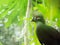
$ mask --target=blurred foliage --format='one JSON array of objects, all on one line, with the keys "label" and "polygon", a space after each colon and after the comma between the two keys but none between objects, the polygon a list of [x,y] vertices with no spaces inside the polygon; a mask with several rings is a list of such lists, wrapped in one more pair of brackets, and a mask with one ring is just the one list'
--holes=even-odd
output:
[{"label": "blurred foliage", "polygon": [[28,0],[0,0],[0,45],[23,45],[24,43],[24,35],[23,37],[24,33],[23,35],[24,22],[24,18],[26,13],[27,5]]},{"label": "blurred foliage", "polygon": [[27,28],[28,28],[27,33],[27,38],[28,42],[26,42],[30,45],[41,45],[38,40],[35,32],[36,30],[36,24],[31,22],[32,16],[33,16],[32,13],[36,10],[41,13],[42,13],[46,21],[46,24],[50,25],[55,28],[58,29],[59,29],[60,25],[60,0],[32,0],[32,8],[31,6],[32,10],[29,12],[32,14],[28,15],[30,17],[26,18],[24,17],[26,17],[26,13],[28,0],[0,0],[0,45],[24,45],[24,38],[25,26],[24,25],[25,21],[24,23],[25,20],[28,21],[27,25],[28,23]]},{"label": "blurred foliage", "polygon": [[[22,17],[23,19],[24,17],[26,12],[27,4],[27,0],[22,0],[24,1],[18,0],[8,0],[10,1],[6,0],[1,0],[0,3],[0,19],[4,21],[5,27],[9,27],[12,23],[17,23],[19,24],[17,25],[21,25],[23,21]],[[20,23],[18,23],[18,22],[19,22]]]}]

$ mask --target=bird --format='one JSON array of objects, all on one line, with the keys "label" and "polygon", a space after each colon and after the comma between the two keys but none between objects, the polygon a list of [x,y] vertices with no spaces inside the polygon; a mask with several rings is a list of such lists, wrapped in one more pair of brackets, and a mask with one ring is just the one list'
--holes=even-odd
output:
[{"label": "bird", "polygon": [[41,44],[41,45],[45,44],[43,45],[60,45],[60,32],[56,31],[58,30],[54,28],[53,27],[46,24],[45,25],[45,20],[43,16],[44,15],[39,14],[41,15],[37,15],[33,16],[32,21],[33,22],[37,23],[36,24],[36,34],[38,39]]}]

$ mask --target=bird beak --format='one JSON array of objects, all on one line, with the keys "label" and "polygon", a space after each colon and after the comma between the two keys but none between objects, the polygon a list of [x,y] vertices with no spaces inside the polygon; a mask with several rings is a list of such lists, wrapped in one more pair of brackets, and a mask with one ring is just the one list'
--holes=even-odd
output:
[{"label": "bird beak", "polygon": [[35,21],[33,20],[32,18],[31,22]]}]

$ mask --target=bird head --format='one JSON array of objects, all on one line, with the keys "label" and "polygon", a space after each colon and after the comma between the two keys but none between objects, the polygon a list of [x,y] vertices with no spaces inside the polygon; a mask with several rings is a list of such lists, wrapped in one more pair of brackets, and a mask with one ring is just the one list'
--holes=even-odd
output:
[{"label": "bird head", "polygon": [[35,15],[37,16],[33,16],[32,21],[33,22],[40,22],[45,23],[45,21],[42,15]]}]

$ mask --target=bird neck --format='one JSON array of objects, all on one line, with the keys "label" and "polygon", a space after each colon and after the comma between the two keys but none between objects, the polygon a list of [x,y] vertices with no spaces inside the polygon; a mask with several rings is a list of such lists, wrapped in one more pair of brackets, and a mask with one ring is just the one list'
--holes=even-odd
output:
[{"label": "bird neck", "polygon": [[36,22],[36,26],[40,28],[40,26],[44,25],[44,23],[40,22]]},{"label": "bird neck", "polygon": [[38,21],[36,22],[37,24],[40,23],[45,24],[45,22],[43,22]]}]

